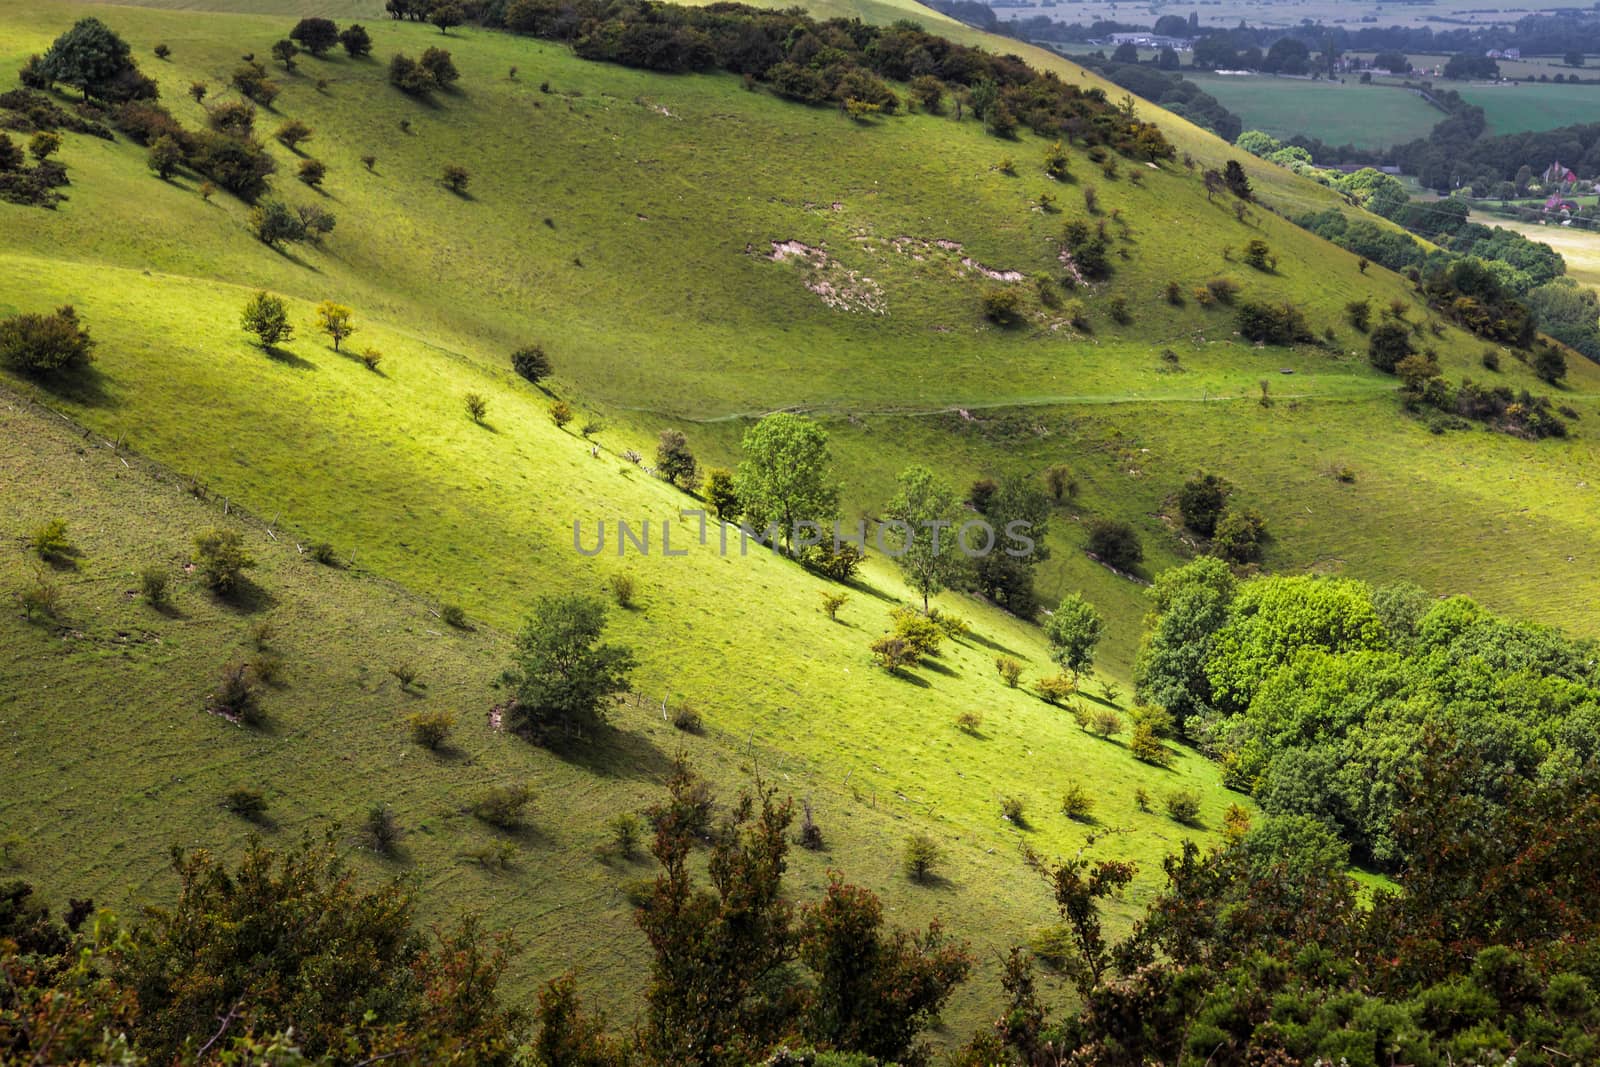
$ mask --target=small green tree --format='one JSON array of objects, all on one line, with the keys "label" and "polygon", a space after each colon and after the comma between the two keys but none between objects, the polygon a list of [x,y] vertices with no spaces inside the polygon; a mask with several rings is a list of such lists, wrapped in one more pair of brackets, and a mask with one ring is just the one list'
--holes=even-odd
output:
[{"label": "small green tree", "polygon": [[1232,487],[1224,478],[1210,473],[1199,473],[1185,482],[1178,495],[1178,506],[1185,525],[1200,536],[1209,538],[1214,535],[1217,523],[1226,506]]},{"label": "small green tree", "polygon": [[735,475],[735,489],[741,508],[752,525],[762,530],[776,524],[785,548],[793,555],[793,543],[800,523],[813,523],[820,527],[832,522],[838,516],[838,490],[830,477],[831,458],[826,431],[809,418],[789,413],[777,413],[764,418],[743,435],[742,448],[745,456]]},{"label": "small green tree", "polygon": [[1143,560],[1142,546],[1134,528],[1127,522],[1101,518],[1090,522],[1087,547],[1089,552],[1116,569],[1124,571],[1129,570]]},{"label": "small green tree", "polygon": [[511,354],[510,361],[513,369],[519,376],[536,385],[550,375],[552,368],[550,361],[541,345],[536,344],[520,347]]},{"label": "small green tree", "polygon": [[1050,644],[1051,657],[1058,665],[1078,676],[1092,669],[1095,648],[1104,632],[1104,618],[1096,609],[1078,594],[1067,594],[1045,624],[1045,632]]},{"label": "small green tree", "polygon": [[279,343],[291,339],[293,335],[293,328],[289,321],[286,307],[282,299],[260,290],[246,303],[241,316],[241,322],[244,329],[257,337],[260,347],[269,351]]},{"label": "small green tree", "polygon": [[291,72],[296,69],[295,57],[299,54],[299,49],[292,40],[282,39],[271,45],[271,55],[282,64],[286,72]]},{"label": "small green tree", "polygon": [[488,402],[482,395],[475,392],[468,392],[464,399],[464,405],[467,412],[474,423],[482,425],[487,411]]},{"label": "small green tree", "polygon": [[928,610],[930,596],[947,587],[961,572],[964,561],[957,540],[957,530],[963,517],[957,492],[925,466],[914,465],[902,471],[897,479],[897,491],[887,510],[890,527],[897,530],[899,537],[891,552],[907,583],[921,596],[924,613]]},{"label": "small green tree", "polygon": [[319,187],[326,174],[326,166],[320,160],[312,159],[304,159],[299,165],[296,176],[305,184],[314,188]]},{"label": "small green tree", "polygon": [[906,838],[903,855],[903,863],[906,874],[912,880],[922,884],[932,880],[943,857],[943,851],[935,840],[923,833],[913,833]]},{"label": "small green tree", "polygon": [[45,376],[80,370],[92,362],[95,343],[81,324],[74,307],[66,304],[51,314],[21,313],[0,320],[0,364],[21,373]]},{"label": "small green tree", "polygon": [[151,143],[147,157],[147,165],[162,181],[169,180],[183,162],[183,152],[177,141],[169,134],[163,134]]},{"label": "small green tree", "polygon": [[686,488],[692,488],[698,482],[698,465],[684,435],[681,430],[669,429],[660,432],[656,454],[658,474],[670,483]]},{"label": "small green tree", "polygon": [[340,351],[341,342],[357,331],[357,326],[353,323],[353,309],[330,300],[323,300],[315,310],[317,328],[331,338],[335,352]]},{"label": "small green tree", "polygon": [[296,151],[299,145],[313,136],[313,129],[298,119],[290,119],[281,124],[275,132],[274,137],[292,151]]},{"label": "small green tree", "polygon": [[626,691],[628,674],[636,664],[630,648],[602,643],[606,609],[599,600],[581,595],[541,597],[517,638],[512,666],[504,677],[514,692],[513,727],[537,741],[575,738],[603,723],[603,702],[614,693]]},{"label": "small green tree", "polygon": [[206,585],[214,591],[224,595],[236,593],[243,581],[243,571],[256,565],[245,549],[242,538],[238,531],[226,528],[215,528],[196,536],[194,561]]},{"label": "small green tree", "polygon": [[724,468],[712,468],[707,474],[704,490],[706,503],[718,519],[724,521],[732,521],[738,519],[740,512],[739,498],[735,486],[733,473]]},{"label": "small green tree", "polygon": [[457,164],[446,164],[442,171],[442,182],[449,190],[458,195],[464,195],[471,178],[470,172],[464,167]]}]

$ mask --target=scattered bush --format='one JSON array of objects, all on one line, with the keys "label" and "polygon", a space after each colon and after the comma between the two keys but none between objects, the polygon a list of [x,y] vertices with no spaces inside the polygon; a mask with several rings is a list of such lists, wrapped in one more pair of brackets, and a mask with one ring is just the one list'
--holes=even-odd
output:
[{"label": "scattered bush", "polygon": [[1559,383],[1567,374],[1568,366],[1565,354],[1558,346],[1541,343],[1536,346],[1531,363],[1534,372],[1543,381],[1552,385]]},{"label": "scattered bush", "polygon": [[286,306],[281,299],[263,291],[255,294],[246,304],[241,314],[241,325],[246,331],[255,335],[261,348],[270,351],[279,343],[292,339],[293,327],[289,320]]},{"label": "scattered bush", "polygon": [[1270,271],[1275,263],[1275,259],[1267,242],[1260,238],[1254,238],[1247,242],[1242,255],[1243,262],[1255,269],[1262,271]]},{"label": "scattered bush", "polygon": [[1266,537],[1265,519],[1253,509],[1234,509],[1230,508],[1217,524],[1212,550],[1218,557],[1235,564],[1259,563],[1262,553],[1262,542]]},{"label": "scattered bush", "polygon": [[502,830],[518,829],[522,824],[524,813],[532,798],[531,788],[524,784],[491,787],[480,794],[470,807],[471,815]]},{"label": "scattered bush", "polygon": [[799,560],[808,570],[836,582],[846,582],[852,579],[865,559],[865,552],[856,544],[842,541],[836,546],[827,540],[820,544],[809,546],[800,553]]},{"label": "scattered bush", "polygon": [[483,396],[474,392],[468,392],[464,399],[465,409],[474,423],[482,425],[487,412],[488,402]]},{"label": "scattered bush", "polygon": [[1087,545],[1088,551],[1102,561],[1119,570],[1128,571],[1143,560],[1143,552],[1140,540],[1134,528],[1127,522],[1103,518],[1090,521]]},{"label": "scattered bush", "polygon": [[275,687],[282,682],[284,667],[284,659],[275,653],[263,651],[249,659],[249,668],[257,680],[265,685]]},{"label": "scattered bush", "polygon": [[1484,349],[1481,358],[1481,363],[1484,369],[1494,372],[1499,372],[1501,366],[1500,357],[1498,351],[1492,348]]},{"label": "scattered bush", "polygon": [[1125,297],[1118,295],[1111,298],[1108,304],[1108,310],[1114,322],[1120,325],[1130,325],[1134,320]]},{"label": "scattered bush", "polygon": [[368,845],[381,854],[391,855],[397,847],[404,834],[391,808],[386,804],[378,803],[370,807],[362,826],[363,835]]},{"label": "scattered bush", "polygon": [[61,601],[60,586],[41,570],[35,573],[34,580],[17,593],[17,599],[25,617],[30,621],[38,619],[55,619],[59,617]]},{"label": "scattered bush", "polygon": [[1175,281],[1168,281],[1164,289],[1164,297],[1168,304],[1179,307],[1185,305],[1185,298],[1180,284]]},{"label": "scattered bush", "polygon": [[1065,673],[1052,676],[1042,676],[1034,683],[1037,693],[1047,702],[1058,706],[1063,704],[1077,692],[1077,680],[1070,675]]},{"label": "scattered bush", "polygon": [[944,636],[943,631],[936,621],[909,608],[902,607],[894,610],[891,614],[894,636],[903,640],[913,656],[920,659],[937,655]]},{"label": "scattered bush", "polygon": [[25,374],[47,375],[78,370],[92,363],[94,342],[80,323],[74,308],[69,305],[58,308],[53,314],[20,313],[0,320],[0,365]]},{"label": "scattered bush", "polygon": [[552,368],[549,358],[539,344],[520,347],[512,353],[510,359],[513,371],[531,383],[536,385],[551,374]]},{"label": "scattered bush", "polygon": [[575,417],[572,408],[565,401],[556,400],[548,407],[549,415],[553,423],[559,428],[563,428]]},{"label": "scattered bush", "polygon": [[1088,731],[1103,739],[1106,739],[1121,731],[1123,724],[1120,716],[1112,709],[1102,707],[1096,709],[1091,713],[1088,727]]},{"label": "scattered bush", "polygon": [[340,41],[340,35],[335,23],[330,19],[318,17],[302,18],[290,32],[289,38],[314,56],[321,58]]},{"label": "scattered bush", "polygon": [[1002,655],[997,657],[995,661],[996,670],[1006,685],[1010,688],[1017,688],[1023,669],[1023,665],[1017,658]]},{"label": "scattered bush", "polygon": [[248,664],[235,660],[224,667],[219,687],[209,696],[206,709],[211,712],[247,725],[258,725],[263,718],[260,706],[260,687]]},{"label": "scattered bush", "polygon": [[369,347],[363,350],[360,357],[362,363],[367,370],[376,372],[384,356],[379,349]]},{"label": "scattered bush", "polygon": [[674,711],[671,724],[677,729],[683,732],[697,735],[703,732],[704,724],[701,713],[694,706],[687,704],[681,704]]},{"label": "scattered bush", "polygon": [[163,181],[169,180],[182,164],[184,159],[184,153],[178,142],[170,135],[164,134],[154,140],[150,145],[147,156],[147,167]]},{"label": "scattered bush", "polygon": [[244,788],[236,788],[225,794],[222,800],[222,806],[230,813],[251,822],[260,822],[267,812],[268,804],[262,793],[256,790]]},{"label": "scattered bush", "polygon": [[904,639],[891,635],[885,635],[872,642],[869,649],[877,665],[892,673],[916,661],[917,657]]},{"label": "scattered bush", "polygon": [[1220,276],[1208,280],[1205,284],[1205,288],[1214,302],[1226,305],[1232,305],[1240,292],[1240,285],[1232,279],[1224,276]]},{"label": "scattered bush", "polygon": [[991,321],[1002,326],[1010,326],[1020,321],[1022,304],[1019,292],[1015,288],[1004,286],[992,286],[984,290],[982,297],[982,308],[984,316]]},{"label": "scattered bush", "polygon": [[1142,787],[1135,789],[1134,796],[1135,804],[1139,811],[1144,812],[1150,812],[1152,801],[1149,792]]},{"label": "scattered bush", "polygon": [[931,837],[920,833],[909,834],[904,847],[903,863],[906,874],[910,879],[919,883],[926,883],[934,877],[935,871],[943,857],[942,849]]},{"label": "scattered bush", "polygon": [[1171,761],[1171,753],[1162,742],[1151,724],[1147,722],[1137,723],[1128,743],[1130,753],[1136,759],[1155,766],[1164,767],[1169,766]]},{"label": "scattered bush", "polygon": [[612,817],[606,824],[611,833],[612,845],[617,855],[626,860],[634,860],[639,854],[639,848],[643,838],[643,823],[639,816],[631,812],[624,812]]},{"label": "scattered bush", "polygon": [[32,551],[45,561],[53,563],[69,563],[76,554],[76,550],[67,535],[67,523],[63,519],[55,518],[47,521],[30,533],[29,542]]},{"label": "scattered bush", "polygon": [[1376,368],[1392,374],[1400,362],[1415,353],[1408,330],[1398,322],[1387,321],[1374,328],[1370,335],[1368,349],[1369,363]]},{"label": "scattered bush", "polygon": [[619,573],[608,576],[608,585],[615,601],[620,607],[627,609],[634,607],[636,600],[636,581],[632,575]]},{"label": "scattered bush", "polygon": [[441,181],[449,190],[458,195],[464,195],[471,178],[470,172],[464,167],[457,164],[446,164],[441,173]]},{"label": "scattered bush", "polygon": [[801,846],[813,851],[821,850],[824,846],[824,838],[819,825],[815,822],[810,801],[808,799],[802,802],[802,818],[799,839]]},{"label": "scattered bush", "polygon": [[964,711],[957,715],[955,722],[958,729],[967,734],[975,736],[980,732],[982,721],[981,715],[973,711]]},{"label": "scattered bush", "polygon": [[168,603],[169,589],[169,574],[167,568],[159,565],[151,565],[142,570],[140,576],[140,587],[141,595],[148,604],[155,607],[163,607]]},{"label": "scattered bush", "polygon": [[1002,817],[1020,828],[1027,826],[1025,814],[1026,798],[1014,795],[1001,797],[1000,806]]},{"label": "scattered bush", "polygon": [[363,58],[371,54],[372,44],[370,35],[361,24],[353,24],[339,33],[339,42],[350,58]]},{"label": "scattered bush", "polygon": [[1082,783],[1072,780],[1066,786],[1063,793],[1061,808],[1062,813],[1072,820],[1087,821],[1094,806],[1094,798]]},{"label": "scattered bush", "polygon": [[245,550],[242,537],[235,529],[215,528],[196,537],[194,561],[207,587],[224,596],[237,592],[243,583],[243,571],[255,565],[253,560]]},{"label": "scattered bush", "polygon": [[1268,304],[1251,301],[1241,304],[1237,309],[1236,320],[1241,336],[1252,342],[1283,346],[1314,341],[1315,337],[1300,309],[1291,304]]},{"label": "scattered bush", "polygon": [[1200,809],[1200,801],[1196,792],[1177,790],[1168,793],[1165,799],[1166,811],[1173,820],[1186,825],[1197,826]]},{"label": "scattered bush", "polygon": [[830,620],[837,621],[838,612],[849,599],[849,594],[824,590],[820,594],[821,601],[820,610],[827,615]]},{"label": "scattered bush", "polygon": [[698,483],[698,465],[683,433],[675,428],[660,431],[656,454],[658,475],[673,484],[684,488],[693,489]]},{"label": "scattered bush", "polygon": [[446,746],[457,718],[453,713],[442,710],[420,711],[408,719],[412,739],[419,745],[431,751],[438,751]]},{"label": "scattered bush", "polygon": [[1346,317],[1351,326],[1359,332],[1365,333],[1370,328],[1371,314],[1371,304],[1366,298],[1349,302],[1345,306]]},{"label": "scattered bush", "polygon": [[1178,504],[1185,526],[1200,536],[1208,538],[1213,537],[1218,522],[1226,506],[1232,487],[1223,477],[1207,473],[1199,473],[1185,482],[1178,494]]},{"label": "scattered bush", "polygon": [[388,673],[399,682],[402,690],[410,691],[416,683],[419,676],[415,666],[408,661],[400,661],[388,667]]},{"label": "scattered bush", "polygon": [[273,136],[292,151],[296,151],[299,145],[313,136],[313,129],[298,119],[290,119],[281,124],[275,132]]}]

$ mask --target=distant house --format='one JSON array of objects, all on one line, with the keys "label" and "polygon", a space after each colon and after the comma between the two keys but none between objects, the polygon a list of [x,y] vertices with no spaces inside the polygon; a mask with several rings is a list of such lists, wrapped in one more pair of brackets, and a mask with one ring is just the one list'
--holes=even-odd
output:
[{"label": "distant house", "polygon": [[1521,60],[1521,55],[1520,48],[1509,48],[1504,50],[1498,49],[1491,49],[1486,54],[1487,58],[1498,60]]},{"label": "distant house", "polygon": [[1193,43],[1191,39],[1137,32],[1131,33],[1115,33],[1106,38],[1103,43],[1113,45],[1132,44],[1137,47],[1152,48],[1171,48],[1176,51],[1190,51]]}]

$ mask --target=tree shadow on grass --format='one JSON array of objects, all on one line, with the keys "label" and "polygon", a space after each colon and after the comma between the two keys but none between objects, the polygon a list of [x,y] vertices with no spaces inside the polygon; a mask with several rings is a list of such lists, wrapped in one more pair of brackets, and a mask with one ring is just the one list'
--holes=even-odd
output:
[{"label": "tree shadow on grass", "polygon": [[241,614],[253,614],[268,610],[277,604],[276,598],[261,586],[247,578],[240,577],[233,588],[226,592],[212,591],[212,598],[219,604]]},{"label": "tree shadow on grass", "polygon": [[974,644],[982,646],[992,651],[1005,654],[1021,660],[1022,655],[1009,647],[982,635],[975,630],[969,630],[967,636]]},{"label": "tree shadow on grass", "polygon": [[111,379],[92,365],[76,369],[69,373],[25,378],[52,398],[87,407],[113,407],[113,400],[106,388]]},{"label": "tree shadow on grass", "polygon": [[920,688],[931,688],[931,683],[925,679],[906,670],[898,668],[889,672],[890,676],[898,680]]},{"label": "tree shadow on grass", "polygon": [[640,734],[606,725],[585,737],[553,741],[542,746],[563,761],[603,777],[656,781],[663,780],[673,772],[675,762],[648,738]]},{"label": "tree shadow on grass", "polygon": [[274,362],[299,370],[318,370],[317,365],[288,350],[273,346],[266,349],[265,354]]},{"label": "tree shadow on grass", "polygon": [[920,661],[920,665],[929,670],[935,673],[949,677],[956,677],[959,673],[948,665],[936,659],[924,659]]}]

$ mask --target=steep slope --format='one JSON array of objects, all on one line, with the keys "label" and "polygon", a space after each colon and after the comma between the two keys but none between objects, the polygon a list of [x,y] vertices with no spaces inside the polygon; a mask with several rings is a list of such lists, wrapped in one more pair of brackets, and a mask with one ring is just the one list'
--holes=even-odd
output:
[{"label": "steep slope", "polygon": [[[1191,552],[1170,518],[1170,494],[1197,467],[1227,474],[1275,532],[1268,565],[1401,577],[1595,633],[1593,440],[1533,444],[1477,431],[1436,436],[1398,412],[1393,379],[1368,369],[1343,304],[1412,299],[1408,286],[1261,210],[1245,222],[1178,164],[1107,179],[1074,150],[1074,185],[1046,180],[1038,138],[1000,143],[970,123],[922,114],[866,125],[745,90],[730,76],[666,77],[584,62],[541,41],[372,20],[377,60],[304,59],[261,128],[296,117],[317,130],[303,150],[329,164],[322,193],[296,186],[294,154],[276,145],[278,196],[326,206],[339,220],[327,243],[275,253],[248,235],[245,204],[197,196],[194,176],[158,182],[135,145],[69,137],[70,200],[53,213],[0,204],[0,314],[74,303],[101,344],[90,384],[60,393],[9,383],[277,524],[280,542],[253,534],[292,685],[270,698],[282,735],[241,735],[199,708],[248,623],[186,591],[181,605],[205,625],[155,619],[120,595],[146,560],[178,560],[215,511],[168,488],[139,490],[106,449],[83,453],[16,403],[4,416],[7,535],[61,514],[81,536],[89,562],[69,587],[65,635],[5,619],[6,812],[37,850],[26,871],[58,893],[157,887],[166,846],[241,839],[214,799],[255,758],[289,829],[358,818],[372,798],[390,799],[410,827],[414,866],[436,912],[465,904],[557,951],[523,960],[524,978],[575,963],[618,1000],[635,987],[640,945],[626,923],[621,872],[589,859],[608,814],[647,802],[666,759],[683,747],[729,788],[758,771],[815,800],[834,852],[797,857],[796,887],[815,887],[828,864],[884,893],[904,920],[957,916],[985,966],[952,1021],[972,1025],[993,999],[993,952],[1051,918],[997,801],[1022,792],[1039,815],[1027,837],[1046,853],[1075,850],[1092,831],[1054,813],[1066,779],[1093,781],[1113,853],[1140,861],[1139,901],[1184,830],[1133,807],[1134,789],[1202,788],[1210,831],[1234,798],[1197,756],[1156,773],[993,674],[994,654],[1009,649],[1039,674],[1047,662],[1038,632],[961,596],[942,601],[974,621],[975,636],[913,682],[884,677],[865,654],[904,588],[880,561],[836,625],[815,610],[823,583],[768,555],[581,559],[572,549],[572,522],[673,521],[676,545],[692,541],[691,501],[620,457],[679,425],[705,461],[733,462],[746,415],[795,406],[827,420],[850,514],[876,514],[905,463],[930,461],[952,480],[1071,464],[1081,492],[1055,515],[1047,590],[1081,589],[1112,617],[1108,676],[1123,683],[1144,608],[1141,587],[1084,557],[1079,520],[1109,514],[1139,526],[1151,574]],[[599,589],[618,570],[638,577],[644,607],[613,622],[640,654],[639,692],[701,707],[712,729],[705,742],[671,732],[653,709],[621,711],[624,738],[593,766],[568,765],[482,726],[510,631],[541,592]],[[185,89],[204,79],[218,96],[242,52],[265,55],[287,18],[1,1],[0,81],[81,14],[96,11],[145,54],[164,40],[172,60],[141,60],[185,123],[204,121]],[[1083,291],[1093,331],[1072,330],[1036,301],[1024,328],[1000,331],[980,318],[981,268],[1056,276],[1062,222],[1085,217],[1085,186],[1129,224],[1111,281]],[[1260,349],[1239,343],[1230,311],[1167,304],[1167,280],[1188,290],[1221,273],[1236,277],[1252,297],[1293,302],[1336,337],[1331,348]],[[526,863],[506,877],[462,868],[461,852],[485,835],[458,812],[477,787],[526,775],[544,798]],[[423,661],[432,703],[459,709],[468,759],[434,766],[405,741],[386,667],[406,654]],[[537,339],[557,363],[554,390],[607,424],[590,443],[549,423],[546,397],[511,376],[505,354]],[[387,86],[383,59],[448,46],[463,72],[461,90],[425,106]],[[245,343],[238,309],[258,287],[285,294],[302,335],[276,360]],[[898,842],[910,828],[931,828],[951,849],[949,884],[920,891],[897,875]],[[352,344],[384,351],[379,375],[310,333],[311,306],[328,297],[354,306],[362,328]],[[1260,164],[1263,198],[1286,208],[1328,202],[1326,191]],[[478,633],[439,635],[419,602],[376,579],[467,608]],[[362,575],[328,574],[290,555],[289,539],[329,541]],[[850,273],[884,308],[833,309],[810,287]],[[1481,344],[1450,328],[1434,342],[1452,377],[1478,371]],[[36,810],[39,796],[138,781],[120,800]],[[220,752],[195,779],[140,745],[164,729],[175,739],[158,753]],[[1257,274],[1224,254],[1258,235],[1279,255],[1278,271]],[[1163,117],[1184,150],[1216,163],[1226,146]],[[149,630],[182,650],[169,664],[115,636]],[[825,250],[836,267],[770,259],[775,241]],[[1599,375],[1579,367],[1568,398],[1592,419]],[[29,581],[29,562],[16,544],[2,556],[7,588]],[[61,693],[105,724],[103,736],[61,717]],[[472,171],[467,197],[439,185],[446,162]],[[486,428],[466,419],[465,393],[489,399]],[[981,739],[952,725],[968,709],[984,714]],[[77,819],[98,818],[114,862]],[[1507,381],[1532,386],[1529,370],[1508,359]],[[1113,297],[1126,298],[1133,322],[1111,321]],[[1064,211],[1036,209],[1050,191]]]}]

